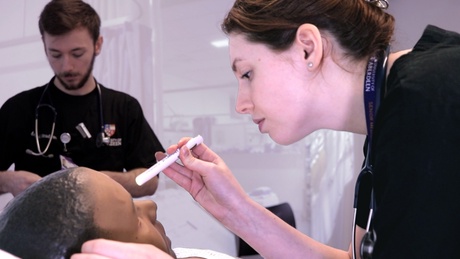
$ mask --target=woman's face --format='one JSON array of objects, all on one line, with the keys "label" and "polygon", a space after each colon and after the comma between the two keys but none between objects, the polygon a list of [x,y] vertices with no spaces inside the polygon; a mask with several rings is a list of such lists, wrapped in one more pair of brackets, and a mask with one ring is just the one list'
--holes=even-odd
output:
[{"label": "woman's face", "polygon": [[230,57],[234,73],[238,80],[238,94],[236,106],[237,112],[251,115],[253,120],[258,126],[261,133],[267,133],[275,142],[285,145],[293,143],[301,139],[320,127],[321,109],[318,103],[320,94],[317,87],[312,87],[313,81],[308,73],[303,51],[292,47],[288,50],[281,53],[274,52],[264,45],[250,42],[241,34],[230,34],[229,39],[229,45]]},{"label": "woman's face", "polygon": [[118,241],[151,244],[175,257],[171,247],[171,242],[167,236],[161,223],[157,221],[157,205],[153,201],[147,200],[138,200],[134,201],[129,193],[119,184],[104,174],[90,170],[89,175],[89,190],[92,192],[90,196],[94,198],[94,203],[95,210],[94,214],[96,225],[108,233],[110,239]]}]

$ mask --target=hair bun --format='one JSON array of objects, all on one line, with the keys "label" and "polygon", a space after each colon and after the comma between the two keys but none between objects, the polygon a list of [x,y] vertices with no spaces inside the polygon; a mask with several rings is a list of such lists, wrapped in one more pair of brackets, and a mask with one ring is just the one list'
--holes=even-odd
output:
[{"label": "hair bun", "polygon": [[387,9],[389,6],[389,4],[387,0],[364,0],[367,2],[373,4],[378,7],[382,9]]}]

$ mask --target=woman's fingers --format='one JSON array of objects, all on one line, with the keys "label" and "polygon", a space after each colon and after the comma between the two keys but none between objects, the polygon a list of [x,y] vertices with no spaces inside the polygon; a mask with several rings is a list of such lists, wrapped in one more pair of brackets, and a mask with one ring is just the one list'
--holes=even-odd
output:
[{"label": "woman's fingers", "polygon": [[73,259],[83,259],[81,258],[92,259],[109,258],[116,259],[133,258],[156,259],[171,259],[172,257],[168,255],[164,252],[157,248],[152,245],[143,244],[125,243],[111,240],[101,239],[97,239],[88,241],[83,244],[81,254],[77,254],[70,257]]}]

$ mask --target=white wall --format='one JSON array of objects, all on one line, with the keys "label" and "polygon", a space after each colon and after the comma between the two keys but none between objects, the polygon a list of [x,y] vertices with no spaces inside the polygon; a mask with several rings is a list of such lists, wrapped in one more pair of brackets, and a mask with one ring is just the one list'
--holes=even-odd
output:
[{"label": "white wall", "polygon": [[422,0],[389,0],[390,5],[388,12],[395,16],[396,20],[395,42],[393,44],[394,50],[407,49],[412,47],[421,35],[423,30],[427,24],[432,24],[449,30],[460,31],[460,2],[456,0],[442,0],[438,1]]},{"label": "white wall", "polygon": [[[350,240],[352,196],[354,180],[361,166],[363,137],[338,132],[320,131],[291,147],[282,147],[275,144],[266,136],[262,136],[247,118],[235,114],[233,108],[236,91],[236,82],[231,74],[225,49],[217,50],[208,48],[209,41],[222,36],[217,25],[233,0],[115,0],[107,1],[88,0],[102,16],[104,29],[128,21],[151,27],[153,33],[151,50],[152,58],[151,85],[140,85],[142,89],[152,90],[153,96],[144,97],[137,86],[126,90],[140,100],[149,121],[165,147],[182,137],[202,133],[206,140],[225,160],[247,192],[261,186],[269,186],[277,195],[280,202],[287,201],[293,206],[299,230],[318,240],[340,248],[346,249]],[[0,104],[17,92],[46,83],[52,75],[45,58],[36,23],[40,12],[47,0],[0,0],[0,96]],[[159,216],[165,225],[174,245],[214,249],[231,254],[235,254],[234,237],[204,212],[179,188],[162,176],[159,192],[152,197],[159,203]],[[409,48],[414,44],[427,23],[433,23],[460,32],[460,2],[452,0],[431,1],[425,0],[390,0],[389,12],[395,15],[397,22],[394,50]],[[8,200],[11,196],[0,196],[0,205]],[[100,57],[95,65],[102,62]]]}]

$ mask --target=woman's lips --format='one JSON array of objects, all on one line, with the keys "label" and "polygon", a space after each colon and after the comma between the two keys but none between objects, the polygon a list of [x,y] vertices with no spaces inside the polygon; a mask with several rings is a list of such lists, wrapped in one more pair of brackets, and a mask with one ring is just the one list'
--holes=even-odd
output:
[{"label": "woman's lips", "polygon": [[259,131],[262,132],[263,125],[264,119],[253,119],[253,122],[258,125]]}]

